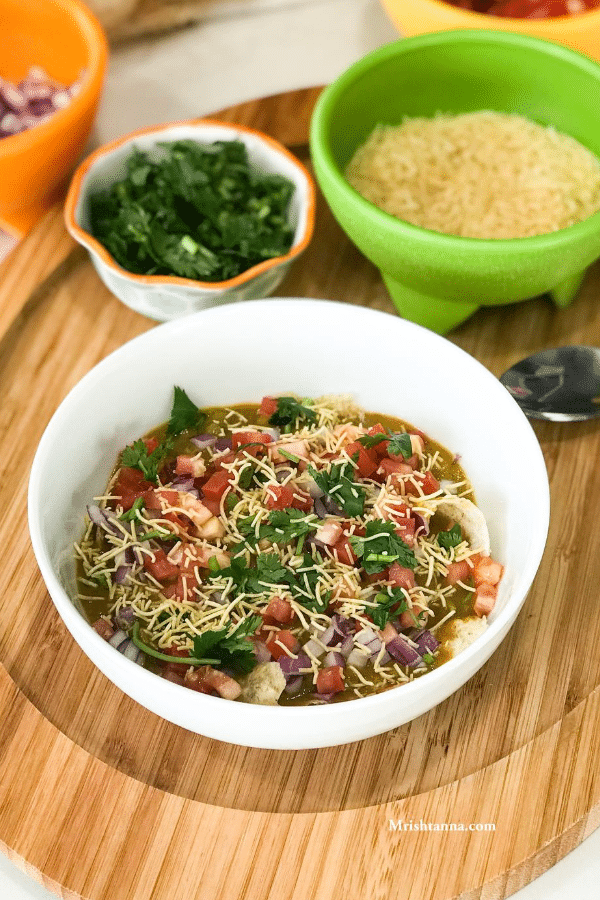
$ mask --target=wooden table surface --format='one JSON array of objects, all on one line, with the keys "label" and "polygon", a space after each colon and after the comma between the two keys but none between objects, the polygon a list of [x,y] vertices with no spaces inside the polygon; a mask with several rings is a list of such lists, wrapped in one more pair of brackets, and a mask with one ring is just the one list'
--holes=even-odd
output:
[{"label": "wooden table surface", "polygon": [[[343,747],[293,752],[254,750],[211,741],[163,721],[124,696],[96,670],[69,636],[46,592],[28,540],[26,516],[27,477],[38,440],[61,399],[92,366],[123,342],[155,325],[120,304],[101,284],[84,253],[69,240],[55,209],[17,249],[0,270],[0,441],[3,563],[0,578],[3,613],[0,622],[0,846],[62,897],[96,900],[230,900],[319,900],[339,895],[350,900],[439,900],[506,897],[552,864],[600,824],[600,627],[595,605],[600,572],[598,537],[600,431],[597,423],[534,425],[548,466],[553,498],[548,548],[517,624],[492,658],[460,691],[426,715],[384,735]],[[479,312],[448,336],[498,375],[516,360],[548,345],[600,342],[599,265],[592,267],[573,306],[560,312],[545,299]],[[378,273],[343,236],[320,196],[314,241],[282,285],[281,295],[330,298],[394,312]],[[310,113],[319,89],[272,97],[225,111],[223,118],[253,125],[296,147],[305,143]],[[495,832],[395,832],[388,823],[397,820],[438,823],[495,823]]]}]

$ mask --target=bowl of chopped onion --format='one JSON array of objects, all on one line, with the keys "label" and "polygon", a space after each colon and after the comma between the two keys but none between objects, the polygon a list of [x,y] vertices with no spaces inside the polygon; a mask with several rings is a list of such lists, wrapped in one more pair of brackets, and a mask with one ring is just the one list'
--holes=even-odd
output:
[{"label": "bowl of chopped onion", "polygon": [[575,298],[588,266],[600,256],[600,64],[566,47],[524,34],[487,30],[452,30],[409,37],[375,50],[346,70],[320,95],[311,124],[311,152],[318,182],[338,221],[358,248],[379,268],[398,313],[443,333],[486,305],[503,305],[548,293],[557,306],[566,306]]},{"label": "bowl of chopped onion", "polygon": [[98,149],[79,166],[71,183],[65,207],[66,228],[89,252],[93,265],[106,286],[125,304],[154,320],[165,321],[220,303],[259,298],[271,294],[312,238],[316,198],[314,182],[304,165],[284,146],[267,135],[244,126],[204,118],[140,129]]},{"label": "bowl of chopped onion", "polygon": [[[246,746],[289,750],[328,746],[369,738],[421,715],[460,688],[483,665],[513,626],[537,571],[545,545],[549,518],[549,488],[544,460],[534,432],[516,402],[488,370],[448,340],[396,316],[328,301],[281,298],[220,306],[155,327],[111,354],[82,379],[54,414],[37,449],[29,483],[29,525],[35,556],[57,611],[80,648],[113,683],[135,701],[177,725],[212,738]],[[398,391],[408,371],[420,373],[412,391]]]},{"label": "bowl of chopped onion", "polygon": [[60,196],[89,136],[100,97],[108,53],[106,38],[100,24],[84,3],[76,0],[0,0],[0,17],[2,24],[2,58],[0,62],[0,226],[17,237],[22,236]]}]

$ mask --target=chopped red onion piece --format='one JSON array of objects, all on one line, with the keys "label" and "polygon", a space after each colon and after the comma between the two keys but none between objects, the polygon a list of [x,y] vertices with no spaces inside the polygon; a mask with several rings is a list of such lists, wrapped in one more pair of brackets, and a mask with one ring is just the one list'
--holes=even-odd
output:
[{"label": "chopped red onion piece", "polygon": [[321,693],[315,692],[312,696],[313,699],[326,703],[330,702],[336,695],[336,692],[326,693]]},{"label": "chopped red onion piece", "polygon": [[194,484],[194,479],[189,477],[178,477],[171,483],[170,487],[175,490],[192,494],[197,500],[199,497],[199,493]]},{"label": "chopped red onion piece", "polygon": [[114,620],[118,628],[126,630],[130,628],[134,624],[135,618],[135,614],[133,608],[130,606],[124,606],[114,615]]},{"label": "chopped red onion piece", "polygon": [[141,652],[131,640],[126,642],[126,646],[119,648],[119,652],[121,652],[125,657],[133,662],[138,663],[141,658]]},{"label": "chopped red onion piece", "polygon": [[414,520],[416,524],[415,532],[415,536],[425,535],[429,535],[429,523],[427,519],[418,513],[413,510],[411,513],[411,516]]},{"label": "chopped red onion piece", "polygon": [[258,664],[259,663],[263,663],[271,661],[271,654],[264,643],[260,641],[255,641],[254,645],[254,649]]},{"label": "chopped red onion piece", "polygon": [[400,635],[387,643],[386,648],[389,653],[398,661],[403,665],[414,667],[418,665],[422,662],[422,656]]},{"label": "chopped red onion piece", "polygon": [[323,661],[323,667],[328,668],[334,666],[339,666],[343,668],[345,667],[346,661],[345,657],[340,652],[334,651],[329,651],[326,655]]},{"label": "chopped red onion piece", "polygon": [[333,643],[337,643],[340,641],[334,641],[335,636],[336,638],[335,629],[332,623],[319,637],[322,643],[329,647]]},{"label": "chopped red onion piece", "polygon": [[279,661],[280,667],[283,673],[286,678],[299,675],[301,669],[309,669],[311,665],[309,657],[305,653],[301,653],[295,658],[289,657],[286,655],[280,656]]},{"label": "chopped red onion piece", "polygon": [[223,452],[232,449],[232,442],[231,438],[218,438],[214,445],[214,449],[218,452]]},{"label": "chopped red onion piece", "polygon": [[411,638],[417,645],[418,652],[422,655],[426,653],[434,653],[440,645],[440,643],[434,635],[428,630],[424,630],[424,631],[409,635]]},{"label": "chopped red onion piece", "polygon": [[363,668],[369,660],[369,656],[360,650],[355,648],[349,653],[347,660],[347,665],[352,666],[356,668]]},{"label": "chopped red onion piece", "polygon": [[364,628],[355,635],[355,642],[366,646],[380,640],[378,636],[374,630],[370,628]]},{"label": "chopped red onion piece", "polygon": [[200,434],[196,436],[191,438],[191,442],[199,449],[206,449],[207,447],[211,447],[217,443],[217,439],[215,435],[210,434],[206,433],[207,434]]},{"label": "chopped red onion piece", "polygon": [[311,637],[303,646],[303,650],[307,653],[311,654],[318,659],[325,654],[326,650],[315,640]]},{"label": "chopped red onion piece", "polygon": [[335,612],[332,618],[332,624],[337,635],[344,639],[349,635],[354,633],[354,624],[351,619],[342,616]]},{"label": "chopped red onion piece", "polygon": [[124,584],[132,573],[133,566],[128,564],[124,564],[119,566],[118,566],[115,572],[115,582],[120,585]]},{"label": "chopped red onion piece", "polygon": [[58,110],[66,107],[80,87],[78,81],[69,87],[59,84],[52,79],[39,67],[32,67],[26,77],[17,85],[0,78],[0,138],[14,135],[29,129],[45,121]]},{"label": "chopped red onion piece", "polygon": [[115,524],[118,520],[115,514],[108,510],[103,510],[98,506],[94,504],[87,505],[87,512],[89,517],[92,522],[100,527],[107,532],[118,535],[122,534],[122,529]]},{"label": "chopped red onion piece", "polygon": [[354,639],[353,635],[348,635],[341,644],[340,648],[340,652],[344,657],[348,657],[354,646]]},{"label": "chopped red onion piece", "polygon": [[316,498],[314,502],[314,511],[317,516],[321,519],[325,519],[329,515],[327,510],[321,498]]},{"label": "chopped red onion piece", "polygon": [[343,516],[343,512],[342,508],[333,501],[328,495],[323,495],[323,503],[327,512],[331,515],[337,516],[339,517]]},{"label": "chopped red onion piece", "polygon": [[323,497],[324,493],[314,480],[311,478],[307,485],[308,492],[312,499],[315,500]]},{"label": "chopped red onion piece", "polygon": [[281,433],[279,429],[273,428],[263,429],[263,433],[269,435],[274,442],[279,440]]},{"label": "chopped red onion piece", "polygon": [[293,696],[297,696],[301,692],[303,684],[303,676],[296,676],[298,677],[292,678],[288,681],[284,690],[288,695]]},{"label": "chopped red onion piece", "polygon": [[109,639],[108,643],[113,647],[121,652],[121,648],[124,648],[125,644],[129,643],[129,639],[126,632],[120,629]]}]

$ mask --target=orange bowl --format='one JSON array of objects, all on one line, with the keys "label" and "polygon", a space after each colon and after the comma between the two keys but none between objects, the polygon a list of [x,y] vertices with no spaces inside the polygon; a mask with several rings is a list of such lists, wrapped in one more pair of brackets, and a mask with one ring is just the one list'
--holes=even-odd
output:
[{"label": "orange bowl", "polygon": [[520,33],[560,43],[600,61],[600,7],[581,14],[536,20],[499,17],[461,9],[441,0],[380,0],[391,19],[403,35],[407,37],[425,33],[459,29],[489,29]]},{"label": "orange bowl", "polygon": [[17,237],[25,233],[58,198],[87,141],[100,97],[108,53],[106,38],[98,21],[80,0],[0,0],[0,76],[12,82],[19,82],[33,65],[42,67],[49,76],[64,85],[70,85],[81,78],[81,88],[66,107],[58,111],[45,122],[16,135],[0,139],[0,226]]}]

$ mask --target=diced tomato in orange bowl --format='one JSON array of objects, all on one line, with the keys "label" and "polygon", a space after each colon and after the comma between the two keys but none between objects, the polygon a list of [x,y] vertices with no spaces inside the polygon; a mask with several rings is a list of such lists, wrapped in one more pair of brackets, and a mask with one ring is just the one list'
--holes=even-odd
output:
[{"label": "diced tomato in orange bowl", "polygon": [[[49,423],[36,453],[29,482],[29,520],[32,545],[49,594],[66,626],[64,646],[73,638],[97,668],[134,701],[174,724],[216,740],[271,749],[317,748],[362,740],[421,716],[460,688],[488,659],[517,620],[541,559],[548,525],[548,486],[543,457],[533,431],[506,390],[488,370],[449,341],[397,317],[348,304],[289,298],[225,305],[149,330],[102,361],[69,393]],[[435,468],[430,493],[400,493],[411,472],[393,471],[376,481],[344,449],[358,442],[372,463],[391,458],[385,445],[395,416],[428,434],[427,455],[438,442],[459,456],[489,530],[490,546],[476,547],[467,515],[449,515],[479,552],[471,573],[462,566],[438,573],[444,588],[464,583],[486,618],[476,639],[454,657],[404,684],[363,697],[353,689],[360,681],[339,659],[348,637],[403,660],[415,658],[405,638],[425,629],[426,570],[410,567],[428,527],[432,543],[447,525],[426,513],[447,496],[444,479]],[[220,584],[209,597],[215,631],[229,614],[225,578],[247,578],[247,616],[257,615],[247,647],[267,673],[287,671],[286,687],[299,677],[311,686],[313,704],[284,705],[244,702],[242,677],[203,646],[198,658],[183,653],[164,622],[155,669],[142,667],[118,649],[129,642],[125,612],[125,639],[118,633],[116,612],[95,629],[83,615],[72,544],[83,542],[86,504],[96,520],[87,541],[93,544],[100,528],[108,540],[130,533],[139,559],[140,590],[162,592],[164,611],[183,603],[191,616],[199,606],[198,581]],[[270,433],[274,448],[305,440],[312,427],[269,423],[271,416],[231,418],[225,435],[214,433],[215,450],[181,445],[181,435],[172,435],[172,455],[211,462],[201,476],[161,468],[160,451],[176,384],[206,410],[248,403],[256,410],[264,397],[316,398],[343,393],[373,414],[362,431],[328,437],[322,467],[310,441],[305,456],[250,452],[227,445],[230,431]],[[258,573],[248,575],[233,546],[255,529],[257,556],[274,554],[273,541],[279,536],[294,566],[281,566],[272,555],[260,571],[278,588],[256,603]],[[253,503],[273,465],[277,467],[275,499],[289,489],[305,509],[290,504],[261,509],[259,519],[274,516],[268,538],[251,518],[259,510]],[[316,575],[317,555],[325,571],[337,574],[321,607],[306,611],[302,604]],[[345,636],[357,585],[372,598],[370,612]],[[366,515],[336,512],[336,504],[361,502],[352,492],[370,482]],[[306,614],[332,623],[332,635],[323,628],[312,645],[301,635]],[[330,473],[342,455],[349,468],[326,491],[311,472]],[[128,555],[115,554],[112,576],[127,577]],[[131,448],[113,484],[115,462],[126,447]],[[157,447],[135,444],[151,434],[159,438]],[[490,715],[485,699],[472,714],[484,718]],[[381,522],[386,528],[374,535],[368,520]],[[243,523],[242,533],[224,532],[234,522]],[[199,422],[196,436],[210,430]],[[534,665],[537,647],[528,647]],[[420,459],[414,471],[426,472]]]}]

